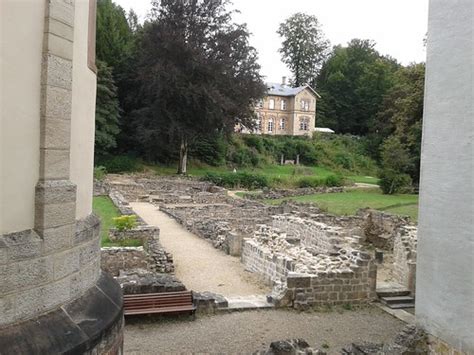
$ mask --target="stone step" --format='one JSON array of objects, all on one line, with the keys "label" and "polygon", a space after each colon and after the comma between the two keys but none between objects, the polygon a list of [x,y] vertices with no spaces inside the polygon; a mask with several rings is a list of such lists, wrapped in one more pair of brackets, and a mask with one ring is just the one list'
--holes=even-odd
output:
[{"label": "stone step", "polygon": [[387,304],[388,307],[392,309],[401,309],[414,308],[415,306],[415,304],[413,303],[402,303],[396,304],[396,303],[394,304]]},{"label": "stone step", "polygon": [[377,289],[376,292],[379,298],[386,297],[391,297],[406,296],[410,295],[410,291],[406,289]]},{"label": "stone step", "polygon": [[386,304],[389,305],[394,304],[413,303],[414,303],[414,298],[410,296],[396,296],[392,297],[381,297],[381,301]]},{"label": "stone step", "polygon": [[239,311],[252,310],[265,309],[269,309],[274,308],[274,305],[268,302],[266,296],[249,296],[247,297],[226,297],[228,303],[228,307],[219,308],[218,311],[226,312]]}]

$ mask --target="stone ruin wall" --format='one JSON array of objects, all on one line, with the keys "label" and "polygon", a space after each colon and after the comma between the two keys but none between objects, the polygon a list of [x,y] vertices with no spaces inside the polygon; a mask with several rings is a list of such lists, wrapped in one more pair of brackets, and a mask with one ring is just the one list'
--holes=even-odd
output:
[{"label": "stone ruin wall", "polygon": [[136,269],[148,269],[149,265],[147,255],[143,247],[101,247],[101,268],[109,273],[113,276],[119,276],[120,271]]},{"label": "stone ruin wall", "polygon": [[[327,304],[361,303],[370,301],[375,298],[376,274],[376,265],[370,254],[353,248],[358,243],[357,239],[343,237],[337,228],[318,224],[310,225],[309,229],[318,228],[318,233],[312,236],[316,239],[323,237],[323,243],[311,242],[305,237],[305,242],[299,241],[293,235],[288,239],[288,235],[275,228],[262,225],[252,238],[245,239],[243,247],[241,260],[247,269],[260,275],[266,281],[274,286],[274,300],[279,305],[290,305],[299,309]],[[308,226],[307,221],[293,217],[290,224],[300,224],[301,231]],[[323,246],[331,239],[339,239],[339,243],[329,244],[329,249],[325,250]],[[276,216],[277,224],[286,217]],[[314,249],[313,245],[318,245],[318,253]],[[324,231],[328,231],[329,236],[323,236]],[[305,232],[306,236],[311,232]]]},{"label": "stone ruin wall", "polygon": [[394,259],[394,275],[397,282],[401,285],[406,287],[413,295],[415,294],[416,272],[417,228],[413,226],[404,226],[399,229],[394,241],[394,247],[393,251]]}]

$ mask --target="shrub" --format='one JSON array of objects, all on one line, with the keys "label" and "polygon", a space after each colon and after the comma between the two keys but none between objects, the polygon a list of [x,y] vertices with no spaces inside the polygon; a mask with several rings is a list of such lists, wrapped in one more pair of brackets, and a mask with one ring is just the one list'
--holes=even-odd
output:
[{"label": "shrub", "polygon": [[99,180],[100,181],[104,179],[107,173],[107,169],[103,166],[97,166],[93,168],[95,169],[94,170],[93,175],[95,180]]},{"label": "shrub", "polygon": [[296,185],[301,188],[307,187],[311,187],[313,188],[322,186],[333,187],[338,186],[342,186],[344,182],[342,177],[338,175],[330,175],[325,178],[309,177],[303,177],[298,179]]},{"label": "shrub", "polygon": [[412,182],[411,177],[407,174],[399,173],[394,170],[390,169],[383,169],[380,174],[380,180],[379,184],[381,189],[384,194],[391,194],[407,192],[411,188]]},{"label": "shrub", "polygon": [[243,172],[239,173],[210,173],[208,172],[202,179],[206,181],[209,181],[219,186],[234,188],[243,188],[254,189],[259,188],[268,187],[268,179],[264,176],[256,174],[252,174]]},{"label": "shrub", "polygon": [[116,229],[120,231],[129,230],[135,228],[137,225],[137,216],[135,215],[121,215],[123,216],[115,217],[113,218],[113,222]]},{"label": "shrub", "polygon": [[342,186],[344,185],[344,179],[339,175],[330,175],[326,177],[325,182],[325,186],[331,187]]},{"label": "shrub", "polygon": [[115,173],[130,172],[139,171],[141,168],[141,166],[137,160],[128,156],[116,156],[112,158],[104,161],[103,160],[102,164],[106,169],[110,173]]}]

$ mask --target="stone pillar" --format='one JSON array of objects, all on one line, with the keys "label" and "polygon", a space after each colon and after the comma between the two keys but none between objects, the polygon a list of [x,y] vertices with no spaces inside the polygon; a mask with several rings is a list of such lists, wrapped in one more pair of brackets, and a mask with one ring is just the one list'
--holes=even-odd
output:
[{"label": "stone pillar", "polygon": [[[470,0],[430,0],[423,132],[421,163],[420,196],[416,282],[416,321],[429,333],[451,347],[467,353],[474,353],[474,276],[474,158],[473,154],[474,126],[474,70],[474,2]],[[442,350],[433,349],[438,354]]]},{"label": "stone pillar", "polygon": [[75,229],[76,195],[76,186],[69,180],[70,174],[71,109],[72,105],[72,70],[74,27],[74,1],[51,0],[46,3],[41,80],[40,115],[40,164],[39,181],[36,187],[35,206],[35,230],[44,240],[46,248],[58,249],[71,247]]}]

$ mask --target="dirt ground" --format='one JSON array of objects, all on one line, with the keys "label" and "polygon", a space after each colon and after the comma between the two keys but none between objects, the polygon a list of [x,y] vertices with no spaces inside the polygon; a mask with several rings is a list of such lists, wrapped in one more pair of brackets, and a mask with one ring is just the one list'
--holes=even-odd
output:
[{"label": "dirt ground", "polygon": [[256,275],[246,271],[238,258],[227,255],[212,246],[211,243],[189,232],[173,219],[164,213],[158,210],[156,206],[145,202],[130,203],[134,211],[150,225],[160,227],[160,242],[166,250],[172,253],[174,260],[176,276],[180,279],[189,290],[214,292],[226,296],[243,296],[265,294],[270,293],[270,287],[264,285]]},{"label": "dirt ground", "polygon": [[303,338],[313,347],[326,351],[330,354],[338,354],[341,348],[353,342],[390,342],[403,327],[404,323],[375,307],[368,307],[357,310],[346,310],[338,309],[326,312],[299,313],[291,310],[266,310],[228,313],[199,317],[194,322],[186,317],[173,320],[148,321],[135,319],[126,325],[124,349],[126,354],[164,354],[191,353],[250,354],[259,350],[266,350],[272,341],[294,338]]}]

